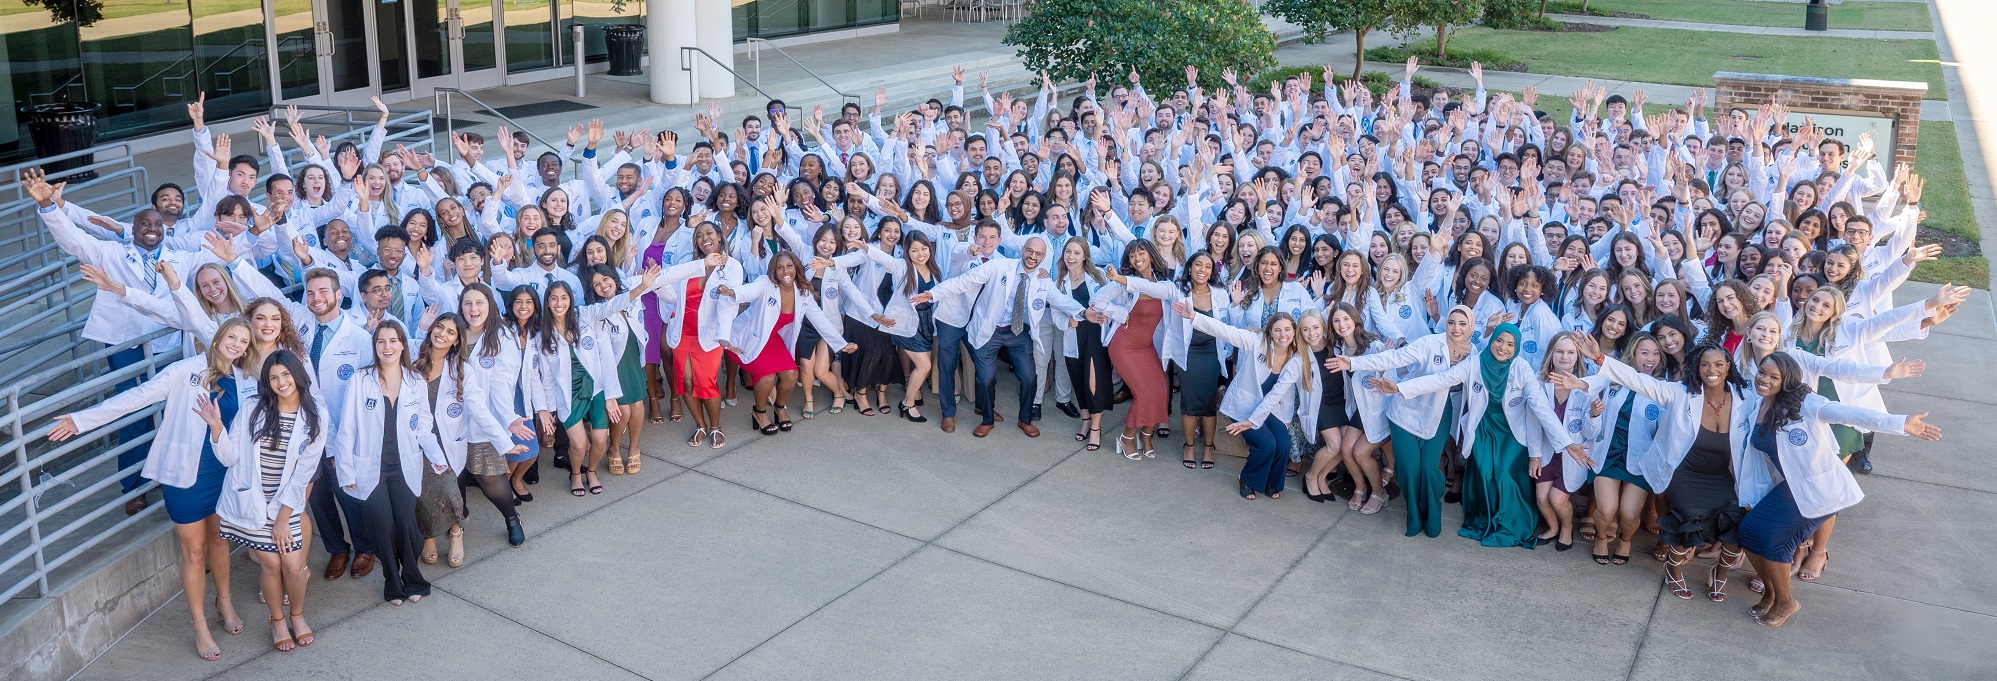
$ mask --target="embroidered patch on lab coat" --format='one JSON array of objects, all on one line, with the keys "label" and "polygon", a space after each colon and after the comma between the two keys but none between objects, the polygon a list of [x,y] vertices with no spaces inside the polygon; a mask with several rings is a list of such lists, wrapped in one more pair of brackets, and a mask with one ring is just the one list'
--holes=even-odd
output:
[{"label": "embroidered patch on lab coat", "polygon": [[354,367],[350,364],[341,364],[337,370],[337,375],[340,380],[350,380],[354,372]]},{"label": "embroidered patch on lab coat", "polygon": [[594,344],[594,340],[592,336],[584,336],[581,340],[580,347],[585,350],[593,350]]},{"label": "embroidered patch on lab coat", "polygon": [[1528,340],[1523,343],[1524,352],[1528,354],[1536,354],[1538,350],[1537,342],[1533,340]]},{"label": "embroidered patch on lab coat", "polygon": [[1658,406],[1653,404],[1645,407],[1644,413],[1646,420],[1655,420],[1659,418],[1660,412]]},{"label": "embroidered patch on lab coat", "polygon": [[463,407],[461,403],[453,402],[447,406],[446,411],[447,417],[454,419],[461,417],[463,413]]},{"label": "embroidered patch on lab coat", "polygon": [[409,429],[413,431],[417,430],[419,426],[419,415],[412,413],[408,420]]},{"label": "embroidered patch on lab coat", "polygon": [[365,409],[371,411],[375,409],[377,405],[377,398],[367,398],[365,404]]},{"label": "embroidered patch on lab coat", "polygon": [[1807,433],[1800,428],[1790,430],[1788,436],[1788,440],[1792,445],[1800,447],[1807,445],[1809,439]]},{"label": "embroidered patch on lab coat", "polygon": [[1514,397],[1508,401],[1507,406],[1514,407],[1514,408],[1522,406],[1524,402],[1524,398],[1521,396],[1519,397]]},{"label": "embroidered patch on lab coat", "polygon": [[1400,307],[1399,315],[1401,319],[1406,320],[1411,318],[1412,314],[1412,306],[1404,305]]},{"label": "embroidered patch on lab coat", "polygon": [[1570,433],[1580,433],[1583,428],[1583,421],[1577,418],[1571,421],[1566,425]]}]

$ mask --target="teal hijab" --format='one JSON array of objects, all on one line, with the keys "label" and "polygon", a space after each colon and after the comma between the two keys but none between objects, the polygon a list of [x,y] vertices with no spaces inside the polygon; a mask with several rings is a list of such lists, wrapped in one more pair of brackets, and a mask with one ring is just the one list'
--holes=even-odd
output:
[{"label": "teal hijab", "polygon": [[[1522,334],[1515,324],[1505,323],[1497,327],[1493,332],[1482,353],[1481,363],[1482,379],[1493,399],[1497,399],[1504,394],[1507,387],[1511,364],[1518,358],[1516,343]],[[1515,344],[1515,350],[1510,358],[1500,360],[1495,357],[1491,349],[1491,344],[1495,342],[1499,336],[1509,334]]]}]

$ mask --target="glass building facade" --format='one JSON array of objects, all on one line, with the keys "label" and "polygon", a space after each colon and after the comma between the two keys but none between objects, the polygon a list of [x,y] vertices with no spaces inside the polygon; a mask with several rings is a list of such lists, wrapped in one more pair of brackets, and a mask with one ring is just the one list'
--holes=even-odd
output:
[{"label": "glass building facade", "polygon": [[[474,89],[504,85],[508,76],[574,64],[568,27],[644,22],[644,0],[0,0],[0,51],[8,76],[0,85],[14,105],[0,115],[0,160],[21,160],[35,155],[19,109],[52,102],[99,103],[99,141],[113,141],[185,127],[185,105],[205,91],[210,121],[264,114],[270,107],[284,104],[365,106],[374,94],[393,101],[428,96],[438,87]],[[734,38],[787,36],[898,21],[896,0],[734,0]],[[602,30],[585,30],[585,61],[602,61],[607,54]]]}]

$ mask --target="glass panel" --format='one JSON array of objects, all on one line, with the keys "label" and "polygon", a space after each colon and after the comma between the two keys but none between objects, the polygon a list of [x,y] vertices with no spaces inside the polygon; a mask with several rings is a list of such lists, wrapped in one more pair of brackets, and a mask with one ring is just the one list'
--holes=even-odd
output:
[{"label": "glass panel", "polygon": [[733,40],[739,42],[753,35],[752,20],[753,15],[752,10],[755,0],[732,0],[732,14]]},{"label": "glass panel", "polygon": [[9,77],[0,81],[0,101],[12,102],[5,112],[0,112],[0,156],[18,158],[27,156],[33,146],[17,113],[22,106],[62,101],[83,101],[90,98],[83,88],[83,73],[78,47],[77,26],[66,20],[73,11],[73,5],[59,3],[65,21],[55,20],[49,11],[39,5],[29,5],[19,0],[0,0],[0,38],[5,44],[0,54]]},{"label": "glass panel", "polygon": [[[854,25],[868,25],[898,21],[900,17],[900,8],[898,0],[854,0],[857,6],[855,13],[856,20]],[[823,2],[828,0],[817,0]]]},{"label": "glass panel", "polygon": [[607,60],[607,50],[606,37],[601,27],[614,24],[642,24],[643,0],[571,0],[564,4],[563,41],[566,49],[572,41],[569,31],[570,27],[578,23],[585,27],[584,46],[587,61],[593,63]]},{"label": "glass panel", "polygon": [[375,13],[377,60],[379,64],[380,90],[387,93],[409,88],[410,58],[403,3],[398,0],[376,0]]},{"label": "glass panel", "polygon": [[338,92],[371,87],[364,0],[325,0],[329,30],[332,34],[333,54],[331,58],[333,75],[332,90]]},{"label": "glass panel", "polygon": [[199,87],[208,93],[207,114],[212,121],[263,113],[271,104],[269,71],[263,8],[261,0],[193,0],[196,63]]},{"label": "glass panel", "polygon": [[755,4],[757,35],[761,37],[767,37],[800,33],[806,30],[803,13],[804,5],[801,0],[758,0]]},{"label": "glass panel", "polygon": [[815,31],[839,28],[843,28],[849,25],[850,15],[849,8],[850,0],[806,0],[810,14],[810,29]]},{"label": "glass panel", "polygon": [[470,0],[460,6],[460,20],[463,27],[463,69],[468,72],[491,69],[497,67],[497,56],[495,40],[495,12],[493,0]]},{"label": "glass panel", "polygon": [[532,69],[555,66],[551,29],[552,13],[550,0],[504,0],[506,52],[509,71],[519,71]]},{"label": "glass panel", "polygon": [[453,73],[449,50],[450,28],[448,17],[450,0],[410,0],[414,16],[412,21],[415,36],[414,51],[418,78],[426,78]]},{"label": "glass panel", "polygon": [[313,3],[309,0],[273,0],[274,31],[277,42],[274,52],[282,100],[313,96],[320,93],[319,72],[315,45]]},{"label": "glass panel", "polygon": [[[163,130],[186,124],[184,102],[194,100],[202,87],[197,80],[189,13],[185,0],[111,0],[102,7],[103,19],[80,29],[85,85],[90,99],[105,106],[99,125],[99,137],[110,138]],[[222,117],[211,113],[211,120]]]}]

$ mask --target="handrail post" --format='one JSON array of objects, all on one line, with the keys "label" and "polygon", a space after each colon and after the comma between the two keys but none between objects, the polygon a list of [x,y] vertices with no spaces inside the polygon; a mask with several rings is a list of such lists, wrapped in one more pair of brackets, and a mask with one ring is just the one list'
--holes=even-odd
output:
[{"label": "handrail post", "polygon": [[584,36],[584,27],[580,24],[573,24],[571,28],[573,49],[572,53],[575,71],[575,96],[579,98],[585,97],[586,85],[585,73]]},{"label": "handrail post", "polygon": [[28,529],[29,541],[33,550],[38,596],[45,597],[50,593],[46,563],[45,546],[41,536],[39,503],[25,443],[22,438],[19,397],[19,388],[8,389],[7,395],[8,413],[8,431],[20,475],[24,505],[25,521]]}]

